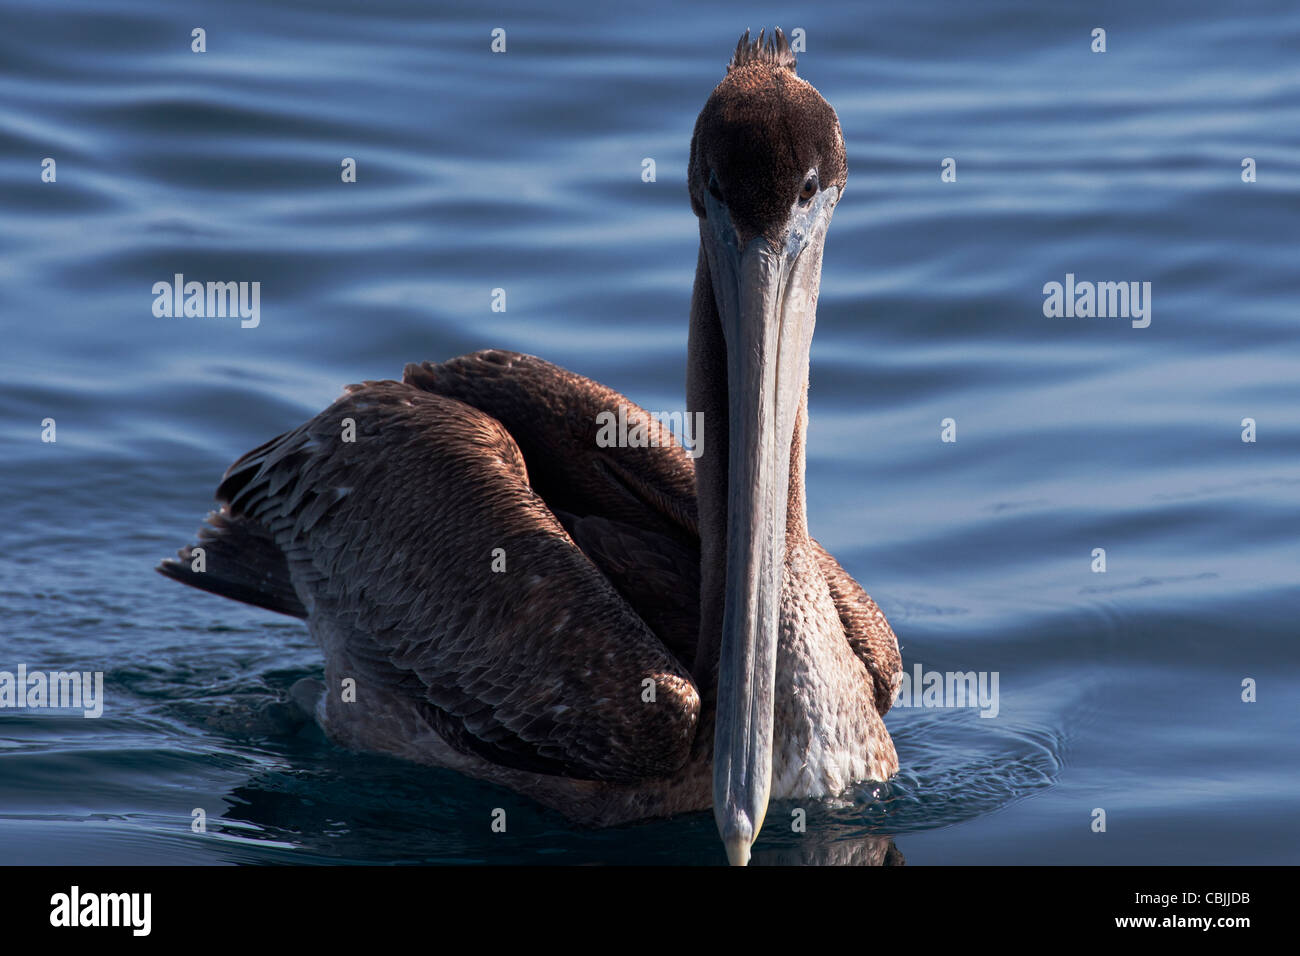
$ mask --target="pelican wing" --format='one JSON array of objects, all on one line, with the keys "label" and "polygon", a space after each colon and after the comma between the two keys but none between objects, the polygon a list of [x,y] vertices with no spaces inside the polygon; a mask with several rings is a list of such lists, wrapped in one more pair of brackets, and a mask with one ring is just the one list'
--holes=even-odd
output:
[{"label": "pelican wing", "polygon": [[[669,432],[653,423],[648,430],[650,445],[602,446],[599,422],[616,418],[620,409],[634,420],[650,420],[650,415],[617,392],[536,357],[500,350],[488,350],[465,355],[440,364],[407,365],[405,382],[471,404],[501,422],[515,438],[527,462],[532,485],[561,517],[573,538],[680,660],[693,660],[699,627],[699,545],[693,462]],[[860,585],[814,540],[814,550],[851,647],[873,678],[877,711],[883,715],[890,708],[903,670],[897,640],[882,611]],[[711,436],[696,434],[694,438],[707,444]]]},{"label": "pelican wing", "polygon": [[488,415],[508,431],[524,457],[529,482],[579,546],[639,616],[680,661],[693,661],[699,630],[699,549],[693,463],[668,426],[616,391],[536,357],[502,350],[485,350],[440,363],[408,364],[403,380],[417,388],[461,401]]},{"label": "pelican wing", "polygon": [[642,528],[684,543],[698,543],[694,467],[678,440],[662,422],[614,390],[534,356],[500,350],[484,350],[439,363],[409,364],[403,381],[421,390],[451,397],[480,410],[503,425],[516,442],[527,464],[532,485],[554,510],[582,516],[595,514],[633,528]]},{"label": "pelican wing", "polygon": [[[630,780],[667,774],[686,762],[698,720],[699,696],[687,672],[575,543],[533,487],[517,444],[499,422],[462,402],[396,382],[370,382],[349,388],[344,396],[310,422],[250,452],[231,467],[217,491],[223,507],[207,532],[210,543],[225,529],[256,527],[255,541],[276,543],[301,604],[311,618],[330,622],[328,632],[347,644],[329,655],[355,666],[359,707],[368,693],[399,693],[420,700],[430,721],[450,743],[507,766],[583,779]],[[165,573],[196,584],[175,565]],[[209,560],[207,574],[224,574]]]}]

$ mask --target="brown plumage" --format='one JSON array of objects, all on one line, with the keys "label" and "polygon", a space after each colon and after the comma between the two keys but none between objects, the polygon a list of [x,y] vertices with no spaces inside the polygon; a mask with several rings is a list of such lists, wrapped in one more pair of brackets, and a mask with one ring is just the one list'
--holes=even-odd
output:
[{"label": "brown plumage", "polygon": [[[729,808],[740,779],[740,837],[718,804],[719,824],[733,861],[744,862],[770,793],[781,798],[832,794],[858,779],[884,779],[898,767],[883,721],[902,672],[895,636],[874,601],[807,533],[803,489],[807,361],[777,370],[775,432],[760,415],[756,440],[780,458],[789,483],[774,521],[748,509],[734,476],[751,446],[728,430],[753,408],[728,345],[745,323],[770,322],[778,335],[810,335],[823,229],[846,178],[843,141],[833,110],[794,71],[794,57],[780,32],[741,44],[696,124],[688,179],[703,238],[692,306],[688,406],[704,415],[709,451],[695,463],[646,411],[602,385],[531,356],[496,350],[407,367],[403,380],[357,384],[314,419],[246,454],[228,470],[216,493],[220,506],[199,533],[207,567],[196,572],[191,548],[159,567],[169,577],[218,594],[306,619],[326,658],[326,689],[315,710],[325,730],[345,745],[452,768],[510,786],[585,822],[608,823],[709,807],[730,770]],[[740,279],[741,313],[712,275],[730,254],[741,264],[788,246],[779,302],[765,279]],[[620,410],[655,439],[646,447],[604,447],[597,439],[602,414]],[[778,549],[777,566],[755,565],[739,595],[740,535]],[[737,679],[771,706],[732,718]],[[771,751],[771,765],[737,765],[753,745]],[[346,677],[356,680],[356,703],[345,703],[338,690]],[[769,636],[775,660],[770,686],[761,662]],[[807,199],[810,169],[826,201]]]}]

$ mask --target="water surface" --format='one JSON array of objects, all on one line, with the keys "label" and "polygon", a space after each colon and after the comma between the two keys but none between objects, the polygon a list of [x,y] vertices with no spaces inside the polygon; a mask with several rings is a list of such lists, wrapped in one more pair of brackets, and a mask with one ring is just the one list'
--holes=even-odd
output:
[{"label": "water surface", "polygon": [[[53,711],[0,711],[0,862],[126,863],[369,862],[719,862],[711,815],[586,832],[512,794],[453,774],[340,750],[314,734],[250,733],[247,722],[322,663],[301,623],[173,585],[151,568],[191,538],[227,463],[316,412],[351,381],[398,376],[404,363],[496,346],[539,354],[661,410],[683,406],[686,320],[698,238],[683,179],[693,121],[744,27],[804,28],[800,70],[840,112],[851,175],[828,240],[811,383],[808,475],[811,530],[877,598],[898,632],[907,669],[999,673],[998,716],[967,708],[896,708],[886,717],[904,768],[895,780],[809,809],[808,833],[789,833],[790,806],[773,808],[756,860],[861,862],[888,836],[909,863],[1297,863],[1300,658],[1296,643],[1300,445],[1296,243],[1300,193],[1300,11],[1288,3],[1077,4],[920,2],[879,6],[663,3],[638,11],[616,5],[419,3],[7,0],[0,40],[0,442],[0,668],[103,670],[107,703],[98,721]],[[151,286],[174,276],[261,282],[261,322],[153,317]],[[1152,283],[1152,323],[1044,317],[1043,283],[1077,279]],[[489,831],[491,808],[508,810],[507,834]],[[341,158],[357,159],[358,182],[340,182]],[[506,54],[488,50],[493,27],[507,29]],[[190,833],[193,808],[208,813],[208,835]],[[1107,53],[1090,52],[1092,28],[1107,29]],[[57,183],[40,182],[42,158],[57,159]],[[207,30],[207,53],[190,52],[192,28]],[[957,182],[940,181],[942,158],[957,159]],[[1256,160],[1259,181],[1242,183],[1242,158]],[[507,289],[507,312],[490,311],[494,288]],[[40,441],[44,418],[56,419],[57,443]],[[1257,681],[1257,703],[1241,702],[1244,679]],[[1255,419],[1258,441],[1241,441],[1243,418]],[[1095,808],[1107,811],[1107,832],[1091,832]]]}]

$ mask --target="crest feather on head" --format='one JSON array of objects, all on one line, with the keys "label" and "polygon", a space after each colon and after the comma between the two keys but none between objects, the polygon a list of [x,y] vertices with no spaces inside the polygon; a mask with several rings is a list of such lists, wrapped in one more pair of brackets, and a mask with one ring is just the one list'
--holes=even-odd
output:
[{"label": "crest feather on head", "polygon": [[738,42],[735,52],[728,66],[728,72],[752,64],[762,64],[778,68],[784,68],[796,73],[797,60],[781,28],[776,28],[771,35],[765,35],[765,30],[760,30],[757,38],[752,40],[748,29]]}]

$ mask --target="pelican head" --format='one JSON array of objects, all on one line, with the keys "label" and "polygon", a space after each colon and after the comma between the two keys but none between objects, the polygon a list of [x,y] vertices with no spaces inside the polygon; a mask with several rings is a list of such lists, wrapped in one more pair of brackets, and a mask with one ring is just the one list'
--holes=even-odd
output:
[{"label": "pelican head", "polygon": [[[701,228],[701,272],[707,267],[713,302],[695,303],[691,348],[715,351],[713,374],[726,380],[716,399],[718,416],[727,433],[725,468],[717,463],[719,492],[712,507],[726,509],[717,529],[725,542],[713,554],[726,553],[720,646],[716,648],[716,728],[713,771],[714,814],[731,863],[745,864],[766,812],[772,779],[774,691],[788,522],[802,528],[802,490],[790,486],[802,480],[802,438],[791,450],[806,388],[825,234],[847,176],[844,142],[836,113],[817,91],[795,73],[795,58],[779,29],[769,38],[742,36],[726,75],[705,104],[694,129],[689,170],[690,198]],[[701,511],[710,498],[701,486]],[[701,322],[716,323],[717,329],[696,328]],[[704,284],[697,278],[697,300]]]}]

